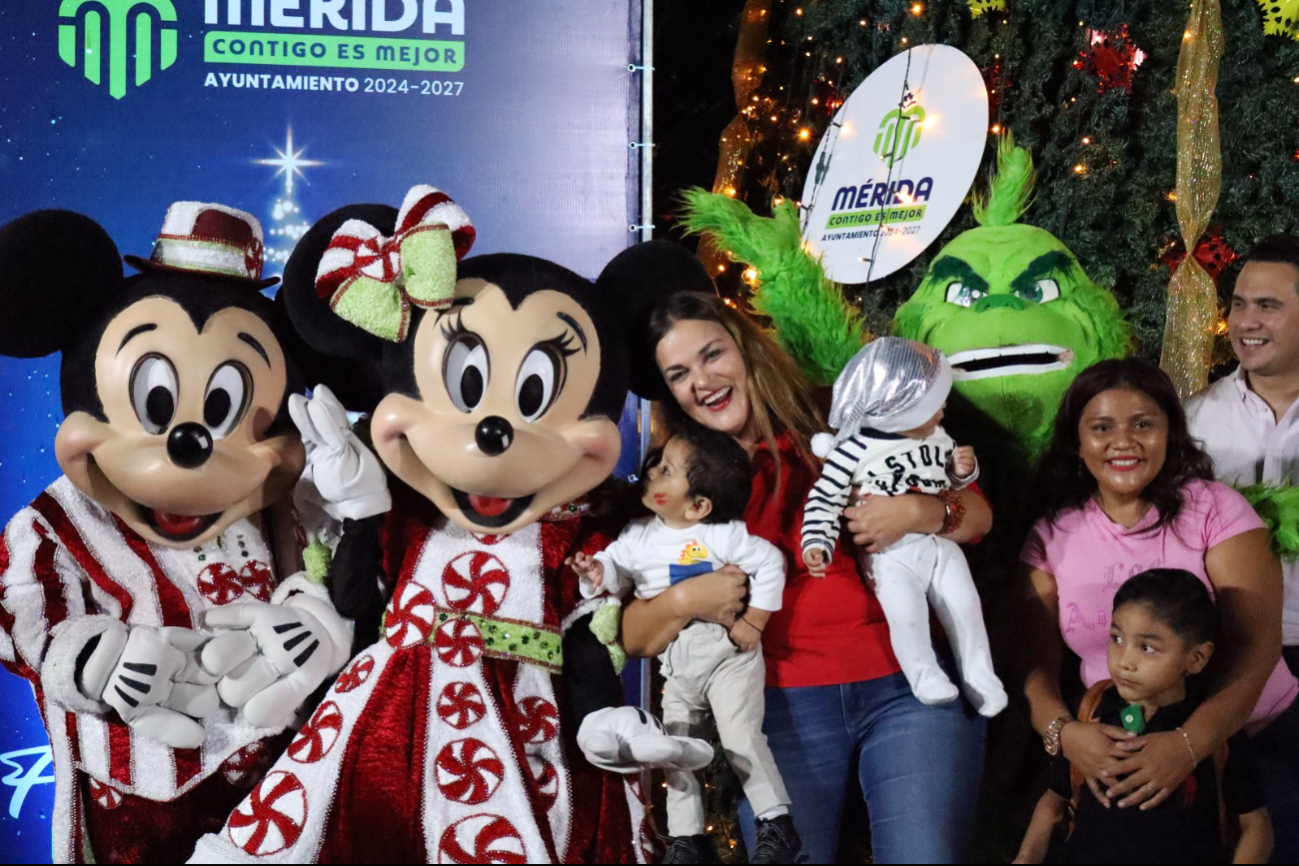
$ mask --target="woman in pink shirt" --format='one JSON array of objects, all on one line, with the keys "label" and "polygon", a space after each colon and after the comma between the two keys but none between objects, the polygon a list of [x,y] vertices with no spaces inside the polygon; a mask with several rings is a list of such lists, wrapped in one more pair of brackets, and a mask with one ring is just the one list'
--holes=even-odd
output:
[{"label": "woman in pink shirt", "polygon": [[[1213,481],[1212,463],[1189,436],[1185,417],[1169,377],[1148,361],[1128,359],[1099,362],[1079,375],[1062,400],[1051,445],[1039,468],[1040,519],[1031,531],[1021,555],[1026,580],[1028,657],[1034,661],[1024,684],[1034,723],[1049,753],[1061,752],[1084,774],[1097,798],[1120,807],[1155,808],[1173,794],[1191,769],[1242,728],[1252,734],[1266,768],[1268,805],[1277,829],[1276,862],[1294,862],[1295,838],[1284,839],[1286,823],[1293,838],[1299,831],[1299,709],[1295,703],[1299,685],[1280,659],[1282,583],[1280,565],[1270,551],[1263,523],[1236,490]],[[1059,689],[1064,646],[1080,657],[1084,686],[1106,678],[1106,649],[1110,636],[1109,612],[1118,587],[1134,574],[1153,567],[1184,568],[1200,577],[1218,600],[1225,635],[1211,693],[1180,730],[1132,738],[1124,729],[1076,723]]]}]

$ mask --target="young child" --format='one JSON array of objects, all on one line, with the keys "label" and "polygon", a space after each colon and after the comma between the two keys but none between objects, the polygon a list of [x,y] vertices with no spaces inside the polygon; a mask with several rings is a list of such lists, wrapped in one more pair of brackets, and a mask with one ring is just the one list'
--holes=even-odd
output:
[{"label": "young child", "polygon": [[[939,425],[952,382],[951,365],[938,350],[909,340],[883,336],[866,345],[851,360],[835,382],[829,425],[839,432],[833,438],[823,433],[814,438],[813,449],[826,463],[805,504],[802,534],[803,559],[813,577],[823,576],[840,530],[840,517],[854,486],[861,494],[896,496],[910,491],[943,495],[949,517],[960,514],[960,501],[951,491],[973,483],[979,471],[972,448],[958,447]],[[960,694],[939,664],[930,639],[928,599],[953,644],[968,699],[983,716],[993,717],[1008,704],[1005,690],[994,672],[979,597],[963,554],[955,543],[937,536],[911,533],[876,554],[862,553],[862,573],[869,576],[889,625],[892,648],[916,698],[928,706],[952,701]]]},{"label": "young child", "polygon": [[[747,455],[730,437],[694,424],[675,432],[663,448],[647,456],[642,501],[654,515],[633,521],[613,544],[593,557],[579,554],[572,561],[588,598],[602,592],[620,595],[631,585],[639,598],[652,598],[681,581],[734,563],[750,575],[749,606],[731,629],[701,620],[689,623],[660,657],[665,684],[662,707],[663,720],[670,735],[695,734],[712,712],[723,749],[739,777],[757,818],[757,846],[750,863],[795,863],[802,847],[788,812],[790,800],[763,733],[765,669],[759,641],[771,612],[781,609],[786,564],[777,547],[748,534],[742,519],[752,489]],[[706,835],[702,793],[694,772],[668,772],[667,811],[671,844],[664,863],[719,862]]]},{"label": "young child", "polygon": [[[1070,762],[1060,754],[1052,759],[1049,789],[1039,802],[1015,863],[1042,863],[1050,852],[1051,863],[1209,863],[1226,861],[1220,823],[1219,789],[1227,814],[1237,817],[1241,834],[1232,863],[1267,863],[1272,849],[1272,831],[1259,782],[1238,738],[1233,740],[1226,756],[1193,753],[1188,739],[1187,767],[1191,771],[1175,794],[1154,809],[1106,807],[1071,778]],[[1115,595],[1107,657],[1110,679],[1095,684],[1084,699],[1077,723],[1098,722],[1138,733],[1179,732],[1200,701],[1188,695],[1188,678],[1203,671],[1213,652],[1218,613],[1206,587],[1196,576],[1184,570],[1159,568],[1140,573],[1123,584]],[[1057,846],[1051,847],[1052,835],[1073,800],[1074,822],[1070,836]]]}]

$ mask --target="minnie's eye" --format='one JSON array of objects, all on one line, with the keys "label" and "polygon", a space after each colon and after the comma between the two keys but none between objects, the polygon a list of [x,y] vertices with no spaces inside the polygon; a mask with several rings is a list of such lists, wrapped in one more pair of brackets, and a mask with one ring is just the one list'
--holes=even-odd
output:
[{"label": "minnie's eye", "polygon": [[204,422],[215,440],[223,439],[233,430],[242,416],[250,398],[249,375],[242,365],[232,362],[223,365],[217,370],[209,382],[204,400]]},{"label": "minnie's eye", "polygon": [[565,373],[565,365],[562,357],[549,346],[539,346],[532,349],[526,357],[520,369],[516,383],[516,403],[524,420],[530,422],[535,421],[551,406],[562,387]]},{"label": "minnie's eye", "polygon": [[161,355],[151,354],[140,359],[131,374],[130,387],[133,408],[136,415],[146,432],[156,435],[166,430],[174,416],[178,397],[178,384],[176,372],[170,361]]},{"label": "minnie's eye", "polygon": [[482,400],[489,382],[490,370],[489,359],[485,345],[477,335],[463,331],[453,339],[445,352],[443,366],[444,384],[453,403],[460,412],[471,413]]}]

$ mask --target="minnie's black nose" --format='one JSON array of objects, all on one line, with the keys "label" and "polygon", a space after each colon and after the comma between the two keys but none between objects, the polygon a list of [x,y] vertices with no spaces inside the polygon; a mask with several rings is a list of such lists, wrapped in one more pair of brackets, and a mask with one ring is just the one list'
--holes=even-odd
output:
[{"label": "minnie's black nose", "polygon": [[477,426],[475,432],[476,443],[481,452],[489,456],[498,456],[510,447],[513,437],[513,429],[511,424],[504,418],[497,416],[491,416],[482,420]]},{"label": "minnie's black nose", "polygon": [[174,427],[167,438],[167,450],[171,461],[182,468],[196,468],[204,464],[212,454],[213,442],[211,435],[207,428],[197,423],[187,422]]}]

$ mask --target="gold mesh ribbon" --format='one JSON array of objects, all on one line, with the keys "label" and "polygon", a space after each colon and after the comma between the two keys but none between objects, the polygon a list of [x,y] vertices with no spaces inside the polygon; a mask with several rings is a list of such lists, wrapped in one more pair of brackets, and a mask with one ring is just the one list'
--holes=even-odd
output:
[{"label": "gold mesh ribbon", "polygon": [[1207,225],[1221,192],[1222,162],[1215,90],[1224,41],[1219,0],[1194,0],[1183,40],[1177,68],[1176,91],[1178,102],[1176,215],[1187,253],[1173,275],[1168,290],[1161,367],[1170,375],[1180,397],[1185,398],[1205,387],[1211,362],[1218,311],[1217,292],[1212,279],[1192,254]]},{"label": "gold mesh ribbon", "polygon": [[1265,34],[1287,36],[1293,39],[1299,40],[1299,0],[1257,0],[1263,14],[1263,27]]},{"label": "gold mesh ribbon", "polygon": [[[765,70],[765,57],[770,17],[771,0],[747,0],[741,16],[741,24],[733,62],[732,77],[738,113],[723,132],[719,144],[719,158],[713,186],[713,192],[735,196],[741,186],[748,156],[756,141],[745,112],[757,116],[760,112],[753,110],[752,96],[760,84]],[[697,254],[712,275],[716,276],[730,259],[705,235],[700,241]]]}]

